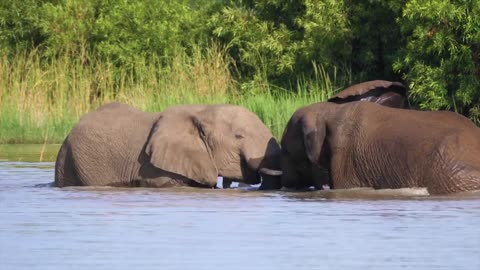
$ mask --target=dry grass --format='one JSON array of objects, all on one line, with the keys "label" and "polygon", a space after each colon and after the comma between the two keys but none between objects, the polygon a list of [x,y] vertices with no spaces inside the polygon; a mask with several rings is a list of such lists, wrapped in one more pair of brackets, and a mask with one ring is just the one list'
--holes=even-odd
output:
[{"label": "dry grass", "polygon": [[167,66],[157,59],[150,59],[148,63],[140,62],[129,68],[117,68],[113,63],[101,61],[94,58],[88,58],[88,65],[83,60],[61,57],[53,61],[43,61],[35,51],[29,54],[18,54],[12,60],[1,56],[0,71],[0,143],[60,143],[72,127],[82,115],[107,102],[116,101],[124,102],[146,111],[158,111],[175,104],[203,104],[226,103],[243,105],[258,114],[263,121],[270,127],[276,136],[280,136],[287,121],[291,115],[298,107],[323,100],[333,93],[332,85],[325,74],[320,72],[315,80],[302,80],[297,86],[297,95],[282,89],[273,89],[267,84],[252,86],[262,90],[240,92],[229,70],[230,60],[222,49],[214,46],[206,50],[197,49],[192,56],[179,55]]}]

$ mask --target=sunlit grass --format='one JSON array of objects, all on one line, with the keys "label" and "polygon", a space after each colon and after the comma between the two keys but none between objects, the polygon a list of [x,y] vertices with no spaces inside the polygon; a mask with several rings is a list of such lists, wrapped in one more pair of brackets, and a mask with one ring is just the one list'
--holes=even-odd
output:
[{"label": "sunlit grass", "polygon": [[232,77],[229,68],[230,61],[223,50],[213,47],[205,51],[198,50],[190,57],[180,55],[168,66],[162,65],[160,60],[152,59],[148,62],[137,63],[132,67],[117,68],[111,63],[89,58],[88,64],[68,57],[62,57],[48,62],[40,59],[36,52],[27,55],[19,54],[12,59],[5,57],[0,58],[0,143],[61,143],[70,130],[81,116],[103,104],[114,101],[124,102],[146,111],[160,111],[171,105],[182,104],[235,104],[244,106],[256,113],[272,131],[277,138],[281,136],[286,123],[295,110],[305,105],[324,100],[332,94],[332,84],[323,70],[319,70],[314,80],[300,79],[294,92],[283,89],[278,89],[270,85],[253,85],[247,90],[241,89]]}]

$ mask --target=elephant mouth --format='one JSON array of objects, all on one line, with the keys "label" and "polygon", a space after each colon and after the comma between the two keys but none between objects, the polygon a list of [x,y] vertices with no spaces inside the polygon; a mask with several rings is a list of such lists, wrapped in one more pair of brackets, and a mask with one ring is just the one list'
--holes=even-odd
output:
[{"label": "elephant mouth", "polygon": [[261,168],[259,171],[259,173],[266,175],[273,176],[280,176],[284,173],[280,170],[277,170],[265,168]]}]

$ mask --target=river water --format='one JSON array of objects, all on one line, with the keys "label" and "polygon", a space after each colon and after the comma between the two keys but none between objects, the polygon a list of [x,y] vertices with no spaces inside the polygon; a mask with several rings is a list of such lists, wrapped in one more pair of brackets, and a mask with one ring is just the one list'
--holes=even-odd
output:
[{"label": "river water", "polygon": [[167,189],[73,188],[60,189],[48,186],[53,180],[53,162],[58,146],[42,147],[0,146],[0,269],[258,269],[480,269],[480,195],[475,193],[460,196],[438,197],[427,196],[423,190],[382,191],[360,190],[301,192],[261,192],[249,189],[213,190],[186,188]]}]

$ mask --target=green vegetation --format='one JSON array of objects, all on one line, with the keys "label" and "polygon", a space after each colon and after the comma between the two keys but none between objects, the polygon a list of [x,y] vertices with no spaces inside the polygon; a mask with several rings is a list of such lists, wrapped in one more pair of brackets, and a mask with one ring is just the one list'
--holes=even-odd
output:
[{"label": "green vegetation", "polygon": [[[50,162],[55,161],[61,144],[0,144],[0,160],[16,161],[27,162]],[[53,166],[50,164],[38,164],[34,167],[40,167],[44,168],[46,167],[50,168]]]},{"label": "green vegetation", "polygon": [[480,125],[480,4],[480,0],[457,1],[453,0],[425,1],[335,0],[196,0],[157,1],[95,0],[2,0],[0,6],[0,143],[52,142],[59,143],[82,115],[109,101],[125,102],[147,111],[158,111],[170,105],[182,103],[229,103],[243,105],[257,113],[278,138],[290,114],[300,106],[324,100],[335,91],[357,82],[374,79],[401,80],[409,86],[411,103],[421,109],[429,110],[448,109],[464,114]]},{"label": "green vegetation", "polygon": [[[256,92],[240,94],[237,89],[228,69],[229,63],[225,53],[212,47],[206,54],[197,53],[192,56],[179,57],[166,67],[157,62],[138,63],[134,66],[135,74],[129,69],[114,68],[113,63],[94,60],[87,66],[83,65],[76,60],[68,57],[59,58],[44,65],[37,54],[22,55],[9,60],[5,57],[0,68],[0,143],[60,143],[72,127],[82,115],[105,103],[112,101],[124,102],[146,111],[160,111],[169,106],[176,104],[211,104],[226,103],[242,105],[257,113],[277,137],[280,136],[286,123],[291,115],[298,107],[326,99],[333,91],[328,80],[321,78],[323,73],[318,73],[318,80],[299,84],[297,93],[291,93],[283,89],[270,89],[269,85],[254,87]],[[308,92],[307,88],[317,90]]]},{"label": "green vegetation", "polygon": [[444,109],[454,110],[465,115],[470,115],[479,125],[480,119],[480,19],[480,1],[476,0],[471,1],[442,1],[426,1],[420,4],[415,1],[409,1],[404,7],[402,16],[399,20],[401,27],[401,31],[406,37],[406,45],[400,52],[402,57],[397,60],[394,66],[399,72],[403,73],[410,86],[412,96],[420,108],[433,110]]}]

